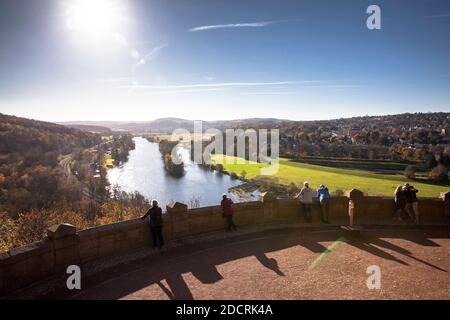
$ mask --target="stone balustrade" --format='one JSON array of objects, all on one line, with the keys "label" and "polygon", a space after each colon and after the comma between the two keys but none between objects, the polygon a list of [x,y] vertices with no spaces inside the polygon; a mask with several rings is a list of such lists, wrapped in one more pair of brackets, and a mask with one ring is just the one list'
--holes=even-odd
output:
[{"label": "stone balustrade", "polygon": [[[50,228],[46,239],[0,254],[0,296],[4,295],[50,276],[64,273],[69,264],[82,266],[87,263],[150,246],[150,231],[147,221],[135,219],[78,231],[74,226],[66,224],[57,225]],[[352,207],[354,225],[382,225],[391,221],[395,208],[392,198],[365,196],[358,190],[349,190],[344,197],[332,197],[330,204],[330,220],[333,225],[349,225],[349,208]],[[176,202],[166,207],[168,213],[163,215],[164,225],[163,231],[166,241],[199,235],[224,230],[224,223],[220,206],[215,206],[191,209],[184,204]],[[235,221],[238,226],[259,226],[299,222],[304,221],[303,208],[297,200],[275,198],[271,193],[266,193],[261,196],[261,200],[235,204]],[[423,198],[419,200],[420,224],[447,225],[450,220],[450,192],[444,192],[437,198]],[[312,207],[313,224],[320,221],[320,204],[316,199]]]}]

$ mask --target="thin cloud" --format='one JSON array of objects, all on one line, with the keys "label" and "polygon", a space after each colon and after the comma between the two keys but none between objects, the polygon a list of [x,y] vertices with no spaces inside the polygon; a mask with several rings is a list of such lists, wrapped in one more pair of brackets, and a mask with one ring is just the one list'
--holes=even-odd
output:
[{"label": "thin cloud", "polygon": [[109,78],[94,80],[94,82],[105,83],[114,83],[129,82],[133,82],[134,80],[134,78],[132,77],[116,77],[114,78]]},{"label": "thin cloud", "polygon": [[296,88],[300,88],[300,89],[304,88],[305,89],[310,88],[314,89],[317,88],[321,89],[332,88],[340,89],[340,88],[344,89],[345,88],[359,88],[364,87],[364,85],[354,84],[311,84],[307,84],[305,85],[301,85],[294,87]]},{"label": "thin cloud", "polygon": [[189,29],[189,32],[194,32],[211,30],[215,29],[234,28],[259,28],[283,22],[285,21],[263,21],[261,22],[239,23],[229,24],[207,25],[200,26]]},{"label": "thin cloud", "polygon": [[177,90],[159,91],[154,93],[161,94],[174,94],[193,93],[197,93],[212,92],[223,91],[226,89],[222,87],[219,87],[215,88],[203,88],[193,89]]},{"label": "thin cloud", "polygon": [[[336,89],[343,88],[358,88],[362,87],[361,85],[349,84],[328,84],[310,85],[306,84],[308,85],[303,85],[287,87],[278,87],[280,89],[297,89],[295,88],[301,89],[314,88],[312,89],[319,88],[338,88]],[[296,94],[299,92],[297,91],[285,91],[276,90],[272,91],[262,91],[248,92],[243,94],[250,95],[289,95]],[[273,89],[277,88],[277,87],[270,87],[265,89],[269,90]]]},{"label": "thin cloud", "polygon": [[309,85],[303,86],[301,87],[308,88],[358,88],[363,87],[362,85],[348,84],[332,84],[330,85]]},{"label": "thin cloud", "polygon": [[[212,83],[191,84],[175,85],[168,85],[164,86],[144,85],[134,86],[135,89],[161,90],[180,89],[208,88],[221,87],[250,87],[254,86],[257,87],[264,86],[285,85],[308,84],[317,83],[322,81],[311,80],[307,81],[289,81],[267,82],[234,82]],[[117,88],[125,89],[129,89],[130,86],[118,86]]]},{"label": "thin cloud", "polygon": [[221,91],[225,90],[227,88],[264,88],[264,90],[249,92],[243,94],[260,95],[276,95],[295,94],[296,92],[291,90],[299,89],[330,88],[340,89],[349,88],[359,88],[363,85],[353,84],[348,84],[330,83],[329,81],[309,80],[305,80],[303,81],[288,81],[266,82],[233,82],[211,83],[182,84],[180,85],[144,85],[136,83],[132,85],[121,85],[114,87],[117,89],[148,91],[159,94],[168,94],[185,93],[198,92]]},{"label": "thin cloud", "polygon": [[269,92],[249,92],[244,94],[247,95],[291,95],[297,93],[292,91],[277,92],[273,92],[267,91]]}]

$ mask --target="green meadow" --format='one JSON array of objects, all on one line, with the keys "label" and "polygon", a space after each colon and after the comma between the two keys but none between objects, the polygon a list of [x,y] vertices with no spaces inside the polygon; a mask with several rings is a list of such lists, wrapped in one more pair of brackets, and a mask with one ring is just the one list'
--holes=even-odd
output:
[{"label": "green meadow", "polygon": [[[346,191],[355,188],[360,190],[369,195],[375,195],[392,196],[397,185],[408,182],[418,188],[420,197],[438,197],[440,192],[450,190],[450,185],[435,184],[423,179],[410,181],[401,174],[397,173],[393,174],[379,173],[363,170],[334,168],[332,167],[295,162],[289,159],[279,158],[279,171],[271,177],[278,178],[280,183],[285,184],[295,183],[300,186],[305,181],[309,182],[311,186],[315,189],[321,184],[325,184],[332,193],[338,190]],[[254,178],[260,176],[260,170],[269,165],[247,161],[243,164],[237,164],[237,157],[231,157],[219,155],[213,155],[213,163],[222,163],[226,171],[235,173],[241,177],[242,170],[246,172],[246,178]]]}]

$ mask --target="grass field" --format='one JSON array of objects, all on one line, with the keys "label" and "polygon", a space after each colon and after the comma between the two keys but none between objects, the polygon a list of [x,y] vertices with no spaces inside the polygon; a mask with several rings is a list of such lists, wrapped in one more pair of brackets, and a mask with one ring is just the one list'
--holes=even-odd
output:
[{"label": "grass field", "polygon": [[[279,171],[273,176],[279,179],[281,183],[286,184],[293,182],[298,185],[302,184],[306,179],[315,190],[321,184],[326,184],[332,193],[338,189],[344,191],[356,188],[370,195],[377,195],[392,196],[397,185],[408,182],[418,188],[420,197],[438,197],[440,192],[450,190],[450,184],[443,185],[433,184],[425,180],[420,180],[408,181],[402,174],[383,174],[362,170],[343,169],[296,162],[284,158],[280,158],[280,162]],[[245,170],[247,179],[257,177],[260,173],[260,169],[268,165],[246,161],[245,164],[236,164],[236,158],[219,155],[214,155],[212,160],[216,163],[223,163],[225,170],[229,172],[234,172],[240,176],[243,170]],[[234,164],[227,164],[226,160],[233,158]]]}]

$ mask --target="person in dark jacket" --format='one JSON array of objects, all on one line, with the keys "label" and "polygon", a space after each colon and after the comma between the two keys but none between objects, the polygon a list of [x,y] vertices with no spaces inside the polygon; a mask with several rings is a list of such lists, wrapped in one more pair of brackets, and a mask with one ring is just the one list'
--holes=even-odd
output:
[{"label": "person in dark jacket", "polygon": [[159,206],[157,200],[152,200],[152,206],[147,212],[141,219],[144,219],[149,216],[149,222],[151,231],[153,248],[157,248],[161,249],[164,244],[164,241],[162,233],[163,222],[162,217],[162,210]]},{"label": "person in dark jacket", "polygon": [[322,222],[326,223],[330,223],[329,220],[329,212],[330,196],[329,191],[327,187],[323,185],[320,185],[318,190],[317,193],[321,207],[322,218]]},{"label": "person in dark jacket", "polygon": [[234,211],[232,205],[233,205],[233,201],[232,200],[228,198],[226,194],[223,194],[222,197],[221,205],[223,214],[223,216],[226,220],[227,226],[226,231],[228,232],[233,230],[237,230],[237,226],[234,223],[233,219]]},{"label": "person in dark jacket", "polygon": [[419,223],[419,218],[418,201],[417,194],[419,191],[415,188],[414,187],[409,185],[410,184],[406,184],[403,188],[404,192],[405,192],[406,204],[406,209],[412,220],[417,224]]},{"label": "person in dark jacket", "polygon": [[394,193],[395,211],[393,216],[393,220],[403,221],[402,217],[402,213],[405,212],[406,204],[406,200],[405,193],[403,189],[402,185],[398,185]]}]

